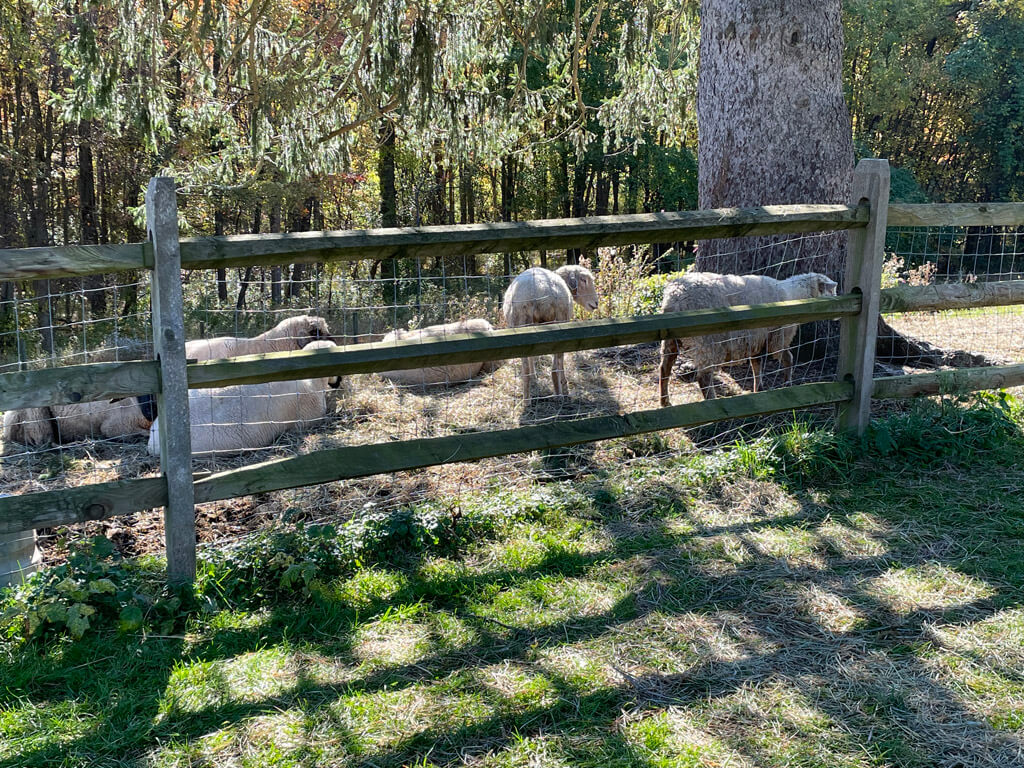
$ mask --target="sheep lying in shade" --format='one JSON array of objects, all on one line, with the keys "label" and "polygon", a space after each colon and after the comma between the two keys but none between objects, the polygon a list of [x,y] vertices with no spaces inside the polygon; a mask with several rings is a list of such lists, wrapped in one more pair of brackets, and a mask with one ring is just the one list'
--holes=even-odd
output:
[{"label": "sheep lying in shade", "polygon": [[[719,368],[750,362],[753,374],[753,392],[759,391],[762,362],[770,355],[779,360],[787,382],[791,379],[793,358],[790,348],[798,325],[787,325],[782,327],[749,329],[710,334],[699,337],[665,340],[662,345],[659,383],[661,406],[669,406],[668,386],[672,368],[680,352],[695,365],[697,380],[705,399],[716,398],[712,376]],[[781,281],[766,276],[752,275],[737,276],[712,273],[692,272],[667,284],[661,309],[662,313],[740,305],[749,305],[835,295],[837,283],[820,273],[803,273]]]},{"label": "sheep lying in shade", "polygon": [[302,349],[311,342],[321,340],[332,340],[331,335],[325,320],[319,316],[301,315],[286,318],[264,333],[252,338],[232,337],[217,337],[209,339],[198,339],[187,342],[185,348],[186,359],[207,360],[246,355],[291,351]]},{"label": "sheep lying in shade", "polygon": [[[194,455],[212,455],[267,447],[284,433],[313,424],[323,419],[334,406],[334,398],[330,391],[340,386],[340,378],[323,378],[273,382],[189,391],[191,448]],[[159,417],[152,424],[148,445],[148,453],[159,456],[160,452]],[[306,345],[305,350],[327,349],[336,346],[330,341],[317,341]]]},{"label": "sheep lying in shade", "polygon": [[[514,279],[504,294],[503,312],[507,326],[512,328],[544,323],[565,322],[571,320],[573,315],[573,300],[591,312],[598,308],[598,295],[593,274],[583,266],[567,265],[554,272],[541,268],[529,268]],[[564,353],[555,353],[553,357],[552,378],[555,396],[564,396],[567,392],[567,383],[564,368]],[[534,358],[524,358],[522,362],[523,399],[530,400],[530,384],[534,371]]]},{"label": "sheep lying in shade", "polygon": [[[397,384],[410,386],[439,385],[449,385],[462,383],[494,371],[500,366],[501,361],[487,361],[414,369],[385,371],[379,372],[381,376]],[[472,319],[440,325],[436,325],[413,330],[396,329],[383,336],[382,342],[407,341],[437,339],[460,334],[491,335],[494,329],[490,322],[485,319]]]},{"label": "sheep lying in shade", "polygon": [[5,413],[3,421],[3,436],[5,444],[13,442],[35,447],[43,446],[51,443],[62,444],[88,439],[105,438],[117,438],[148,434],[154,415],[153,410],[154,402],[151,395],[114,401],[109,400],[16,410]]}]

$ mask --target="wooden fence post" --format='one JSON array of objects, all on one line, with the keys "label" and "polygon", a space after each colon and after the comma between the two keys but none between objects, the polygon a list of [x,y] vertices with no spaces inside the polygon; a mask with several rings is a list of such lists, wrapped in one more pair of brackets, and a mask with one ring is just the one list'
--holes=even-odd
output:
[{"label": "wooden fence post", "polygon": [[860,314],[841,318],[840,349],[836,380],[854,383],[853,399],[837,408],[837,429],[862,434],[869,423],[879,312],[881,281],[890,187],[890,170],[887,160],[863,159],[856,166],[853,183],[852,205],[869,204],[870,220],[865,228],[850,230],[843,293],[861,293],[862,303]]},{"label": "wooden fence post", "polygon": [[147,227],[154,257],[151,294],[154,349],[160,364],[161,384],[157,397],[160,441],[161,467],[167,483],[168,504],[165,508],[165,531],[168,580],[172,583],[191,583],[196,574],[196,548],[194,494],[192,478],[189,406],[186,366],[182,286],[175,181],[168,177],[153,177],[149,183],[146,196]]}]

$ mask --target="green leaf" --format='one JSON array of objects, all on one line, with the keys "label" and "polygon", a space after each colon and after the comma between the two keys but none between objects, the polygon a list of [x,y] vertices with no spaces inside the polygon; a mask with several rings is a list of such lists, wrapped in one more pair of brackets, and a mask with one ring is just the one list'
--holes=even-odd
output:
[{"label": "green leaf", "polygon": [[119,629],[124,632],[133,631],[139,629],[143,624],[144,619],[142,610],[139,606],[132,604],[122,609],[119,615]]},{"label": "green leaf", "polygon": [[88,586],[91,593],[96,594],[114,594],[117,590],[116,585],[109,578],[104,578],[102,579],[90,581]]}]

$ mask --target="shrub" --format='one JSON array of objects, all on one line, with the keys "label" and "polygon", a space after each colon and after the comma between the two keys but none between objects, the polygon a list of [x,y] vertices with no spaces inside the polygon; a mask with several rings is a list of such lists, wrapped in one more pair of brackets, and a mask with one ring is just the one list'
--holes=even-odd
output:
[{"label": "shrub", "polygon": [[79,638],[90,628],[115,625],[120,631],[129,632],[152,626],[168,633],[182,616],[186,603],[185,595],[173,592],[163,585],[164,575],[161,571],[147,571],[138,565],[124,561],[108,539],[97,537],[78,544],[65,564],[40,571],[29,578],[26,583],[8,592],[1,605],[3,634],[8,637],[22,636],[31,639],[63,635]]}]

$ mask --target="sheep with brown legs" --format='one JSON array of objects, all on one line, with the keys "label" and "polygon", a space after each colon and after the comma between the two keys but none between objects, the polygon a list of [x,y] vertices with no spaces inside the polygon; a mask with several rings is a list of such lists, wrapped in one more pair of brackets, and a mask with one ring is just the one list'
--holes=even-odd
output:
[{"label": "sheep with brown legs", "polygon": [[[659,381],[660,402],[663,407],[670,405],[668,390],[672,367],[680,354],[693,363],[704,399],[714,399],[716,395],[712,375],[721,368],[750,362],[753,374],[753,392],[759,391],[763,360],[770,356],[779,360],[785,380],[789,382],[792,376],[793,355],[790,348],[798,326],[793,324],[779,327],[756,328],[708,334],[704,336],[664,340],[662,345]],[[820,273],[802,273],[781,281],[762,275],[734,275],[700,272],[692,272],[667,283],[661,309],[663,313],[741,305],[751,305],[836,295],[837,282]]]}]

